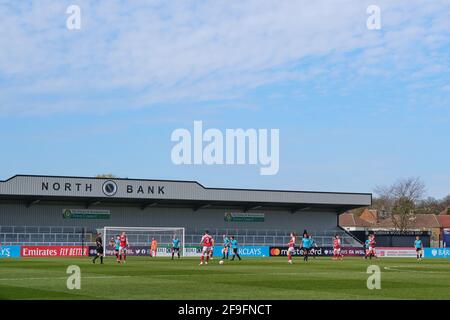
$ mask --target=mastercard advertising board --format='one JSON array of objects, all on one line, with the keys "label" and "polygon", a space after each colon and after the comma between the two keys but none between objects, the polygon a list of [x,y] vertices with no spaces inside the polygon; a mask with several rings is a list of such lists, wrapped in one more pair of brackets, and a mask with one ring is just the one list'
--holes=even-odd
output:
[{"label": "mastercard advertising board", "polygon": [[[343,247],[340,252],[345,256],[364,256],[365,252],[362,247]],[[333,256],[333,247],[316,247],[311,250],[310,255],[319,256]],[[287,256],[288,247],[270,247],[269,250],[270,256]],[[304,256],[304,250],[299,247],[295,247],[293,255],[296,256]]]}]

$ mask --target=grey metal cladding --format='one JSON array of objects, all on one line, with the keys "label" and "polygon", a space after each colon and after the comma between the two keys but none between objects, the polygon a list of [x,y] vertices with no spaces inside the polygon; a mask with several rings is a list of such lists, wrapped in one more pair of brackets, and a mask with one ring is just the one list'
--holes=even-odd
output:
[{"label": "grey metal cladding", "polygon": [[[154,199],[212,201],[230,201],[264,203],[323,204],[366,206],[371,204],[371,194],[365,193],[347,193],[291,191],[232,189],[206,188],[196,182],[183,181],[155,180],[111,179],[100,178],[31,176],[18,175],[0,183],[0,195],[45,196],[80,197],[105,198]],[[112,185],[108,190],[112,193],[105,193],[103,186],[106,181],[112,181],[117,187],[116,191]]]}]

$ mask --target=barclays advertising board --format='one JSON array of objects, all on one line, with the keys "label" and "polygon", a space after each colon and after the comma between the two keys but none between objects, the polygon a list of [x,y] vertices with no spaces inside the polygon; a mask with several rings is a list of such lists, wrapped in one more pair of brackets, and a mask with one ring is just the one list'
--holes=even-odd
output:
[{"label": "barclays advertising board", "polygon": [[425,248],[424,251],[424,257],[427,258],[450,258],[450,248]]},{"label": "barclays advertising board", "polygon": [[443,232],[443,243],[444,247],[450,247],[450,229],[444,229]]},{"label": "barclays advertising board", "polygon": [[13,258],[20,257],[21,255],[21,251],[20,246],[0,246],[0,258]]},{"label": "barclays advertising board", "polygon": [[[268,257],[269,255],[269,247],[267,246],[241,246],[243,247],[238,247],[238,252],[240,256],[245,257]],[[218,246],[214,247],[213,255],[218,257],[222,255],[222,251],[223,247],[221,246]],[[233,255],[232,254],[232,250],[230,248],[229,252],[229,256]]]}]

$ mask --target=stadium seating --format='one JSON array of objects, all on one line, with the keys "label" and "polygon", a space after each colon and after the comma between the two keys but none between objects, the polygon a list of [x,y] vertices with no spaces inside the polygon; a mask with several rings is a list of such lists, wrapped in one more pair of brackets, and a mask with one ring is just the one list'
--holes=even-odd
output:
[{"label": "stadium seating", "polygon": [[[0,243],[7,245],[92,245],[97,231],[82,227],[16,226],[0,226]],[[234,235],[240,245],[277,246],[284,246],[288,243],[290,230],[266,230],[244,229],[211,229],[210,234],[215,238],[217,243],[221,243],[223,234]],[[337,234],[341,235],[343,246],[360,246],[360,243],[342,230],[331,230],[321,231],[309,230],[318,246],[332,246],[332,237]],[[161,244],[167,244],[171,243],[172,234],[162,234],[136,233],[128,232],[129,242],[135,245],[149,245],[153,236]],[[204,232],[204,229],[185,229],[185,244],[189,246],[197,246]]]}]

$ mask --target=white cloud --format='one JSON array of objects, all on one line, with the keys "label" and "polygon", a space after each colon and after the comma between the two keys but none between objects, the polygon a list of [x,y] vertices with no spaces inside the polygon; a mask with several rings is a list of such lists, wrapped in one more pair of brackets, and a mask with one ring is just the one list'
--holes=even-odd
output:
[{"label": "white cloud", "polygon": [[[252,0],[234,2],[223,0],[201,2],[192,0],[180,1],[84,1],[36,1],[15,1],[0,8],[0,89],[4,94],[0,101],[0,111],[5,113],[32,112],[85,111],[90,108],[111,108],[144,107],[154,103],[187,99],[202,100],[236,97],[262,85],[281,81],[308,80],[315,73],[333,72],[336,77],[346,74],[376,76],[399,75],[406,79],[412,66],[408,60],[413,58],[415,72],[424,72],[445,62],[439,53],[443,46],[449,44],[450,10],[447,0],[388,1],[384,0],[376,1],[382,11],[382,30],[378,32],[366,30],[366,9],[371,1],[341,0],[331,2],[327,0],[306,1]],[[82,31],[70,31],[65,28],[66,6],[77,3],[82,9]],[[114,101],[109,95],[124,91],[122,101]],[[64,104],[64,98],[71,101]]]}]

